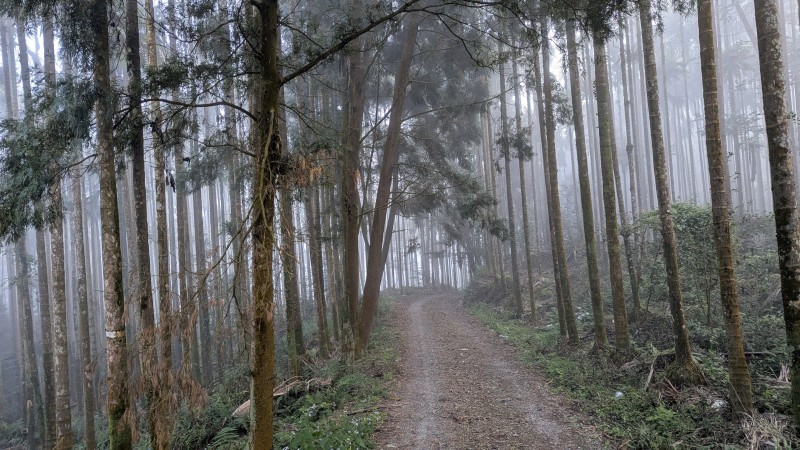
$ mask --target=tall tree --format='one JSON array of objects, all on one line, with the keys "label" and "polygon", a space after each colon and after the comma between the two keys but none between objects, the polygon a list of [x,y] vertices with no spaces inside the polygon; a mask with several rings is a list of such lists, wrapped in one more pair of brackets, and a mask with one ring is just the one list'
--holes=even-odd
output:
[{"label": "tall tree", "polygon": [[[504,160],[504,167],[505,171],[509,236],[511,257],[512,287],[512,305],[517,316],[521,317],[523,313],[518,264],[516,229],[513,196],[512,176],[511,171],[510,138],[507,111],[505,72],[505,63],[501,62],[499,71],[500,85],[500,107],[502,136],[501,145],[501,149]],[[502,43],[498,51],[503,54]]]},{"label": "tall tree", "polygon": [[[126,56],[128,79],[128,99],[131,110],[132,130],[129,143],[131,154],[136,242],[137,285],[135,291],[137,312],[140,325],[140,333],[138,337],[140,354],[139,359],[145,387],[146,410],[150,410],[150,404],[158,404],[159,400],[153,375],[157,370],[158,362],[156,342],[155,317],[152,291],[149,242],[144,154],[143,115],[141,111],[142,90],[138,6],[138,0],[126,0]],[[154,414],[147,414],[148,430],[154,432],[156,428]]]},{"label": "tall tree", "polygon": [[781,291],[788,344],[791,355],[790,375],[793,418],[796,429],[800,427],[800,304],[797,300],[800,296],[800,242],[799,220],[793,162],[789,137],[789,118],[786,105],[786,87],[780,30],[781,19],[776,0],[756,0],[754,4],[758,42],[762,94],[768,145],[773,202],[781,279]]},{"label": "tall tree", "polygon": [[676,244],[672,217],[670,191],[667,176],[666,162],[659,106],[658,80],[653,35],[650,0],[643,0],[638,3],[642,37],[642,44],[644,55],[647,96],[657,197],[659,208],[659,215],[670,306],[673,323],[673,330],[675,337],[675,360],[668,369],[667,376],[674,384],[689,385],[702,382],[705,378],[699,366],[693,361],[684,313],[678,268]]},{"label": "tall tree", "polygon": [[715,243],[719,269],[720,295],[728,340],[728,364],[732,391],[731,400],[735,412],[748,414],[752,412],[753,405],[751,383],[741,337],[737,286],[735,278],[731,243],[730,220],[723,176],[723,156],[717,94],[716,58],[714,44],[714,32],[711,0],[697,0],[701,70],[705,116],[705,132],[710,184]]},{"label": "tall tree", "polygon": [[42,442],[39,430],[43,430],[44,420],[43,408],[39,382],[38,366],[36,358],[33,321],[32,316],[32,301],[29,290],[29,265],[25,238],[21,237],[16,244],[16,270],[17,278],[15,282],[22,316],[20,328],[23,334],[22,341],[24,369],[23,385],[24,393],[24,407],[25,421],[28,425],[28,445],[31,449],[39,447]]},{"label": "tall tree", "polygon": [[389,203],[393,176],[399,155],[399,142],[407,87],[409,83],[410,69],[422,14],[418,13],[409,16],[404,40],[396,74],[392,105],[376,195],[375,206],[367,258],[367,269],[362,306],[360,313],[356,349],[356,356],[360,355],[368,342],[377,307],[378,294],[386,260],[384,254],[388,254],[387,244],[384,240],[384,235],[391,239],[393,220],[389,220],[389,227],[386,220]]},{"label": "tall tree", "polygon": [[606,57],[605,36],[596,30],[593,35],[597,107],[598,114],[600,153],[600,162],[602,170],[602,186],[606,231],[606,238],[612,294],[612,303],[615,332],[615,346],[619,351],[630,347],[630,341],[624,292],[619,235],[619,229],[617,219],[617,204],[615,196],[614,162],[611,135],[611,106]]},{"label": "tall tree", "polygon": [[[53,336],[55,387],[55,401],[56,449],[71,449],[73,445],[71,421],[71,400],[70,395],[68,341],[66,283],[64,241],[64,225],[63,220],[59,218],[54,223],[51,229],[51,239],[53,290]],[[44,61],[45,81],[48,89],[52,89],[56,82],[55,63],[55,53],[52,24],[52,19],[48,17],[44,19],[43,36],[45,55]],[[62,209],[62,201],[61,182],[58,178],[50,188],[52,207],[60,213]]]},{"label": "tall tree", "polygon": [[[162,117],[159,103],[154,101],[151,105],[152,115],[151,126],[154,161],[156,227],[157,231],[159,322],[157,331],[161,347],[161,364],[150,373],[154,392],[152,405],[157,405],[148,410],[148,422],[148,432],[152,447],[157,450],[165,450],[168,446],[170,435],[169,414],[158,414],[157,412],[171,411],[166,407],[166,395],[172,388],[172,336],[173,322],[171,306],[169,251],[166,200],[166,149],[163,141],[161,123]],[[155,13],[152,0],[145,0],[146,27],[148,66],[150,70],[158,69],[155,23]]]},{"label": "tall tree", "polygon": [[523,151],[523,147],[527,147],[527,140],[522,128],[521,111],[520,81],[518,71],[517,52],[514,50],[512,61],[513,83],[515,102],[515,115],[516,135],[514,140],[517,148],[522,211],[522,224],[525,248],[525,256],[528,279],[529,300],[531,311],[531,321],[535,323],[537,318],[536,313],[534,282],[532,263],[532,257],[530,241],[530,225],[529,221],[527,191],[524,163],[528,156],[527,151]]},{"label": "tall tree", "polygon": [[89,314],[86,277],[86,261],[84,245],[83,194],[80,171],[77,166],[72,172],[73,228],[73,244],[74,252],[79,315],[81,350],[81,375],[83,386],[83,408],[85,428],[85,435],[84,442],[87,450],[94,450],[96,446],[96,439],[94,423],[94,394],[92,352],[91,338],[89,326]]},{"label": "tall tree", "polygon": [[109,446],[111,450],[127,450],[132,448],[131,424],[127,420],[129,406],[128,367],[128,356],[125,329],[125,302],[123,290],[122,265],[114,153],[112,92],[110,79],[108,6],[106,0],[91,0],[89,12],[92,38],[92,69],[98,96],[96,107],[96,125],[100,194],[102,250],[106,328],[107,368],[108,375],[106,399],[109,423]]},{"label": "tall tree", "polygon": [[573,124],[575,131],[575,138],[580,188],[582,214],[590,289],[591,302],[593,311],[595,338],[595,346],[602,348],[608,344],[603,307],[594,225],[591,190],[588,168],[582,106],[574,19],[568,19],[566,25],[568,63],[572,102]]},{"label": "tall tree", "polygon": [[[557,260],[558,274],[555,281],[560,285],[563,313],[567,334],[571,345],[577,345],[580,341],[572,301],[564,243],[558,180],[558,164],[556,159],[555,138],[555,115],[553,101],[552,77],[550,71],[549,39],[545,38],[541,40],[544,101],[546,122],[547,146],[543,151],[546,156],[545,161],[546,168],[545,173],[546,183],[549,187],[548,204],[550,215],[552,243],[551,244],[554,255]],[[546,16],[543,15],[541,29],[545,35],[548,29]]]},{"label": "tall tree", "polygon": [[278,24],[278,0],[264,0],[253,2],[260,15],[259,33],[257,47],[261,56],[257,62],[258,66],[260,90],[258,100],[259,120],[254,124],[257,140],[255,147],[256,154],[253,161],[252,202],[254,210],[252,221],[253,329],[253,361],[251,385],[250,449],[271,449],[273,442],[274,333],[274,308],[273,257],[274,240],[273,223],[275,211],[276,175],[277,164],[281,156],[282,148],[278,119],[281,78],[278,70],[277,59],[279,45]]}]

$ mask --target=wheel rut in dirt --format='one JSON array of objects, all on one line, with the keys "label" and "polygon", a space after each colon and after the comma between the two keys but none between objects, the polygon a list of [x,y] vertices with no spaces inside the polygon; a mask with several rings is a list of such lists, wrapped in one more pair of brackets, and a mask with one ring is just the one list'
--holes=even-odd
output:
[{"label": "wheel rut in dirt", "polygon": [[566,399],[547,392],[544,378],[518,363],[513,349],[498,336],[466,311],[456,293],[450,292],[403,299],[396,306],[403,344],[401,364],[403,372],[391,398],[384,404],[387,420],[376,433],[378,448],[425,449],[439,448],[468,449],[584,449],[602,448],[593,428],[580,424],[586,418]]}]

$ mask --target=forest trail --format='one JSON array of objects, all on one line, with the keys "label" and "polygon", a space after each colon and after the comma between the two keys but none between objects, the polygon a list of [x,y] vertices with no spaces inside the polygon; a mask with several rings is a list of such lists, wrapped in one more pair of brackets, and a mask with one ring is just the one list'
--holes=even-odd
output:
[{"label": "forest trail", "polygon": [[513,349],[477,319],[468,313],[460,301],[460,295],[453,291],[429,295],[410,297],[402,300],[395,306],[403,342],[400,379],[390,399],[384,403],[388,418],[375,435],[379,449],[582,449],[601,448],[595,429],[579,424],[584,415],[572,408],[569,400],[546,392],[544,378],[518,363]]}]

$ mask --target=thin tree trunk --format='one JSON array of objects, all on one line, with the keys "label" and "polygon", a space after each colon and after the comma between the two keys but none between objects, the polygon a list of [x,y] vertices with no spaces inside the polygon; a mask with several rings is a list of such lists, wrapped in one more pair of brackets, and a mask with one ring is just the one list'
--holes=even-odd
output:
[{"label": "thin tree trunk", "polygon": [[[623,96],[623,104],[626,134],[626,152],[628,159],[629,178],[631,206],[631,220],[634,225],[638,218],[637,186],[636,175],[635,152],[633,143],[631,125],[631,105],[628,92],[628,78],[625,47],[622,33],[620,39],[620,60]],[[623,231],[625,239],[626,253],[632,293],[634,321],[641,308],[641,302],[639,290],[639,267],[636,249],[629,247],[628,239],[632,231],[627,225],[627,218],[623,219]],[[636,247],[639,241],[638,231],[634,227],[633,234],[634,238],[632,247]],[[621,29],[623,25],[621,17],[618,22]],[[615,160],[615,169],[619,169]],[[618,195],[622,194],[621,188]]]},{"label": "thin tree trunk", "polygon": [[[597,102],[602,173],[603,201],[605,213],[606,235],[609,263],[609,273],[611,284],[615,334],[615,347],[620,350],[628,348],[630,344],[624,291],[617,217],[615,191],[614,162],[611,136],[613,132],[611,125],[611,115],[612,111],[608,81],[608,73],[606,59],[605,38],[595,33],[593,37],[594,48],[596,91]],[[620,204],[620,211],[624,206]]]},{"label": "thin tree trunk", "polygon": [[[505,169],[506,188],[508,219],[508,223],[511,257],[512,287],[512,303],[517,317],[521,317],[523,313],[518,265],[516,230],[511,171],[510,136],[508,130],[509,127],[507,114],[506,89],[504,64],[501,63],[499,72],[500,76],[500,105],[502,136],[502,141],[501,150],[503,154]],[[502,53],[503,49],[501,45],[498,51]]]},{"label": "thin tree trunk", "polygon": [[203,386],[207,388],[211,386],[213,378],[213,373],[211,369],[211,354],[210,323],[209,314],[206,260],[205,237],[203,219],[202,187],[197,184],[192,194],[193,206],[196,276],[196,292],[199,309],[200,359],[200,367]]},{"label": "thin tree trunk", "polygon": [[[580,341],[572,302],[570,285],[564,245],[558,179],[558,166],[556,158],[555,139],[555,121],[551,77],[549,67],[549,48],[548,39],[542,39],[542,66],[546,121],[547,145],[545,162],[547,169],[545,173],[550,190],[548,206],[550,211],[552,231],[551,235],[553,239],[552,246],[554,256],[557,260],[558,272],[556,282],[560,287],[560,293],[564,319],[569,340],[572,345],[578,345]],[[547,30],[547,19],[543,18],[541,30]]]},{"label": "thin tree trunk", "polygon": [[[130,142],[132,165],[134,214],[135,221],[138,285],[134,291],[137,303],[137,312],[140,326],[138,339],[140,352],[139,359],[144,383],[146,412],[151,409],[150,405],[159,403],[159,393],[155,388],[156,383],[154,375],[157,371],[158,361],[155,333],[155,319],[152,292],[145,173],[143,123],[141,111],[141,102],[142,92],[138,8],[138,0],[126,0],[126,57],[129,82],[129,105],[132,109],[131,115],[133,128]],[[148,431],[151,436],[155,434],[156,426],[155,414],[147,414]]]},{"label": "thin tree trunk", "polygon": [[38,448],[42,443],[37,437],[37,430],[43,429],[44,421],[44,414],[40,389],[37,363],[36,358],[32,311],[32,301],[29,290],[29,268],[25,236],[17,240],[16,247],[17,258],[16,283],[19,303],[21,307],[22,318],[23,322],[20,327],[24,334],[22,338],[24,369],[26,375],[23,379],[25,396],[24,401],[24,407],[28,428],[28,442],[29,448]]},{"label": "thin tree trunk", "polygon": [[781,280],[781,288],[788,345],[792,354],[790,371],[792,408],[795,427],[800,427],[800,304],[796,301],[800,294],[800,238],[797,227],[798,223],[797,198],[791,149],[789,145],[789,127],[786,106],[786,84],[784,76],[779,25],[780,21],[776,0],[756,0],[754,5],[759,48],[759,56],[762,92],[769,153],[771,180]]},{"label": "thin tree trunk", "polygon": [[722,169],[724,162],[720,137],[719,114],[716,89],[717,85],[712,9],[711,0],[698,0],[698,17],[700,52],[706,127],[705,132],[710,181],[715,240],[719,269],[720,294],[728,337],[728,363],[732,393],[731,398],[734,411],[740,414],[748,414],[752,412],[753,404],[750,378],[744,352],[740,327],[738,296],[735,277],[731,243],[730,222]]},{"label": "thin tree trunk", "polygon": [[657,197],[659,206],[659,214],[670,305],[673,322],[673,330],[675,337],[675,362],[668,368],[667,377],[677,385],[690,385],[702,382],[705,378],[700,368],[692,358],[683,306],[678,268],[676,244],[672,217],[669,187],[666,171],[666,162],[660,116],[657,72],[653,39],[650,4],[649,0],[644,0],[639,3],[639,11],[644,53],[648,108],[650,116],[650,124]]},{"label": "thin tree trunk", "polygon": [[[149,374],[153,382],[154,402],[155,406],[148,410],[148,430],[151,446],[157,450],[166,450],[171,436],[170,418],[174,403],[167,401],[167,395],[172,389],[172,351],[173,321],[171,303],[171,293],[169,281],[170,274],[169,259],[170,255],[166,205],[166,170],[165,157],[166,149],[162,140],[160,103],[155,102],[151,104],[153,119],[151,126],[154,160],[156,226],[157,232],[158,266],[159,326],[154,330],[160,338],[161,352],[161,364]],[[158,68],[155,23],[155,14],[152,0],[145,0],[148,66],[152,71]]]},{"label": "thin tree trunk", "polygon": [[355,350],[356,357],[360,356],[368,342],[377,308],[380,281],[383,277],[385,267],[384,248],[384,233],[388,234],[391,239],[393,220],[386,226],[386,219],[395,167],[398,159],[398,149],[406,92],[409,80],[410,69],[419,25],[424,15],[420,13],[410,15],[407,26],[401,54],[396,74],[392,105],[376,195],[367,260],[367,270],[358,327],[358,338]]},{"label": "thin tree trunk", "polygon": [[[52,272],[53,278],[53,333],[55,394],[56,406],[55,410],[56,428],[56,449],[71,449],[73,445],[71,423],[71,406],[69,375],[69,368],[66,285],[64,251],[63,220],[58,218],[51,229]],[[51,188],[51,195],[52,207],[61,209],[62,205],[61,184],[58,180]]]},{"label": "thin tree trunk", "polygon": [[[536,308],[534,282],[531,253],[528,208],[527,189],[525,177],[525,163],[526,156],[518,153],[519,178],[521,192],[522,224],[525,247],[525,257],[527,272],[527,281],[529,293],[529,302],[531,310],[531,322],[535,323],[537,319],[536,312]],[[516,50],[512,62],[515,103],[515,114],[516,134],[515,141],[519,144],[526,142],[522,129],[521,111],[520,82],[518,74],[517,59]]]},{"label": "thin tree trunk", "polygon": [[[361,40],[358,39],[351,43],[346,56],[348,90],[346,104],[343,112],[345,153],[342,160],[341,187],[342,192],[341,199],[343,242],[343,276],[344,282],[343,323],[347,324],[342,337],[342,350],[347,354],[355,351],[355,341],[359,338],[358,321],[358,305],[360,285],[359,276],[360,271],[358,239],[360,216],[358,192],[359,158],[361,151],[361,138],[365,99],[364,90],[364,78],[361,59]],[[353,0],[352,5],[355,17],[361,16],[361,0]]]},{"label": "thin tree trunk", "polygon": [[315,187],[310,185],[306,191],[306,220],[308,228],[313,291],[315,301],[319,346],[319,353],[322,358],[327,359],[330,352],[330,341],[327,324],[327,308],[325,302],[322,267],[322,259],[319,236],[318,235],[318,200],[314,201],[317,197]]},{"label": "thin tree trunk", "polygon": [[569,77],[571,89],[573,120],[574,125],[580,188],[583,225],[584,231],[590,289],[590,294],[594,320],[595,346],[601,348],[609,345],[606,332],[595,237],[591,190],[587,160],[581,94],[574,20],[568,20],[566,26]]},{"label": "thin tree trunk", "polygon": [[[303,266],[298,267],[295,241],[296,231],[294,223],[294,211],[291,187],[287,184],[280,184],[280,202],[281,252],[281,261],[283,272],[283,283],[285,296],[287,332],[287,340],[289,363],[289,372],[291,376],[301,376],[302,360],[305,354],[305,346],[300,304],[300,291],[298,283],[298,269]],[[278,111],[279,134],[282,138],[282,142],[286,142],[285,114],[282,108]],[[287,146],[282,146],[281,150],[284,157],[288,157],[288,150]],[[281,99],[283,96],[283,90],[281,90]]]},{"label": "thin tree trunk", "polygon": [[86,275],[86,260],[84,243],[83,204],[83,192],[79,169],[76,166],[72,173],[72,192],[74,212],[73,217],[73,240],[72,244],[75,251],[75,262],[77,278],[77,292],[79,313],[81,348],[81,375],[83,387],[83,409],[85,425],[85,436],[84,441],[87,450],[94,450],[96,446],[96,441],[94,423],[94,394],[92,352],[91,337],[89,327],[89,317]]}]

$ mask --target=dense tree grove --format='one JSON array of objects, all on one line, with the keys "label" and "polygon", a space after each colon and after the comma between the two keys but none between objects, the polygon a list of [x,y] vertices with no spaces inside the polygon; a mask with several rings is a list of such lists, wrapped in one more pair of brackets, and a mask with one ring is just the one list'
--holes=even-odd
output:
[{"label": "dense tree grove", "polygon": [[[0,0],[1,89],[0,169],[0,448],[325,448],[345,443],[353,448],[371,448],[368,441],[327,438],[318,407],[355,415],[330,401],[306,410],[314,425],[288,424],[290,398],[333,386],[354,372],[375,347],[378,314],[389,298],[462,289],[466,298],[509,312],[512,323],[558,336],[557,352],[586,356],[623,374],[650,358],[642,387],[691,393],[722,379],[730,424],[773,413],[800,428],[800,236],[795,161],[800,155],[800,3],[792,0],[580,0],[572,2],[445,0],[360,1],[194,0]],[[727,371],[715,375],[704,360],[722,357]]]}]

